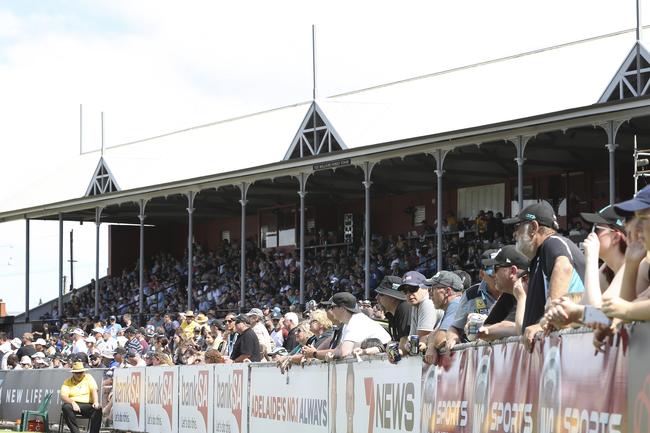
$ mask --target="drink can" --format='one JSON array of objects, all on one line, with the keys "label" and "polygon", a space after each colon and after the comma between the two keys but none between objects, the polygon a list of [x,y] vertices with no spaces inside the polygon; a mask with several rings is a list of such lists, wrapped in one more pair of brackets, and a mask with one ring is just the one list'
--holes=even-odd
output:
[{"label": "drink can", "polygon": [[418,355],[419,353],[419,336],[417,335],[410,335],[409,338],[410,347],[409,354],[413,356]]},{"label": "drink can", "polygon": [[475,341],[479,330],[483,325],[487,317],[486,315],[478,313],[470,313],[468,316],[467,338],[471,341]]},{"label": "drink can", "polygon": [[390,362],[395,363],[399,362],[401,359],[401,355],[399,349],[399,343],[397,342],[392,342],[387,345],[387,354]]}]

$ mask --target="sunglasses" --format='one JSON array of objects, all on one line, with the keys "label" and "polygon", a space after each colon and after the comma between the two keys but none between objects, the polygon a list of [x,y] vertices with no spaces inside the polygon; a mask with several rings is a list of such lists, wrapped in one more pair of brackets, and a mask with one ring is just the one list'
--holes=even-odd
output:
[{"label": "sunglasses", "polygon": [[596,224],[592,226],[592,233],[596,233],[597,234],[605,232],[611,232],[615,231],[611,228],[605,226],[597,225]]},{"label": "sunglasses", "polygon": [[231,323],[235,321],[231,319],[227,319],[223,321],[225,322],[223,323]]}]

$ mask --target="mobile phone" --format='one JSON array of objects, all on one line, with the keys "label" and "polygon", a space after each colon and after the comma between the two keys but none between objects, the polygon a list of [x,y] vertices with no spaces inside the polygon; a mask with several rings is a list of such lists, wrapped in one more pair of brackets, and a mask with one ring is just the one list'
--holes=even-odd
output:
[{"label": "mobile phone", "polygon": [[593,306],[586,305],[584,309],[583,319],[583,323],[587,324],[594,323],[602,324],[608,326],[612,324],[612,320],[608,317],[599,309]]}]

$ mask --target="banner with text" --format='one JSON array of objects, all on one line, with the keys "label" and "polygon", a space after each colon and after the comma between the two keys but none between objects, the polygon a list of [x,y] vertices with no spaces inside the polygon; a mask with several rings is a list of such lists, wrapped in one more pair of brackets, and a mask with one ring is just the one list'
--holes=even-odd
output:
[{"label": "banner with text", "polygon": [[605,353],[594,356],[591,334],[566,334],[561,337],[552,336],[537,344],[532,353],[526,352],[522,344],[516,343],[482,346],[453,353],[444,367],[429,367],[423,374],[422,432],[523,433],[536,433],[627,432],[626,402],[627,356],[622,347],[609,346]]},{"label": "banner with text", "polygon": [[[60,389],[64,381],[72,376],[69,369],[42,369],[38,370],[20,370],[0,372],[0,419],[13,420],[20,419],[23,410],[36,410],[47,393],[52,393],[52,398],[48,410],[50,419],[58,421],[62,404],[60,397]],[[97,383],[98,387],[102,386],[103,369],[88,370]],[[98,392],[101,401],[102,392]]]},{"label": "banner with text", "polygon": [[212,365],[197,365],[193,366],[184,366],[179,369],[179,433],[213,433],[214,399],[214,369]]},{"label": "banner with text", "polygon": [[[249,363],[240,363],[242,364],[214,365],[214,433],[244,433],[248,432],[248,401],[249,367]],[[276,367],[275,372],[280,374]]]},{"label": "banner with text", "polygon": [[283,375],[275,365],[255,367],[251,371],[250,396],[250,429],[254,432],[267,431],[271,432],[290,431],[328,433],[332,414],[329,409],[328,400],[328,366],[324,364],[316,364],[305,368],[294,366]]},{"label": "banner with text", "polygon": [[129,368],[127,369],[115,369],[113,379],[113,402],[112,415],[114,428],[120,430],[127,430],[141,432],[145,432],[145,398],[146,368]]},{"label": "banner with text", "polygon": [[422,357],[407,357],[395,365],[385,360],[377,360],[370,362],[353,362],[334,364],[330,365],[330,387],[331,415],[336,424],[332,431],[345,432],[351,431],[369,433],[398,432],[419,432],[422,365]]},{"label": "banner with text", "polygon": [[178,433],[178,367],[164,366],[157,366],[156,368],[146,368],[145,413],[145,430],[149,433]]}]

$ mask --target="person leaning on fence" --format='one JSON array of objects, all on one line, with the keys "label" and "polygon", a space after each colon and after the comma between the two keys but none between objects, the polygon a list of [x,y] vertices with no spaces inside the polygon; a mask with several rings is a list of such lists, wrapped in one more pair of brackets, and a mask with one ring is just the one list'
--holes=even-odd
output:
[{"label": "person leaning on fence", "polygon": [[71,370],[72,376],[64,381],[60,391],[60,397],[63,402],[62,411],[63,418],[72,433],[79,433],[79,429],[76,418],[76,413],[90,419],[90,433],[98,433],[101,426],[102,411],[98,396],[98,387],[96,381],[91,375],[86,373],[86,369],[81,362],[75,362]]}]

